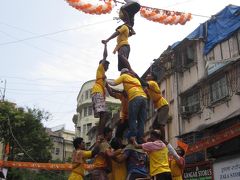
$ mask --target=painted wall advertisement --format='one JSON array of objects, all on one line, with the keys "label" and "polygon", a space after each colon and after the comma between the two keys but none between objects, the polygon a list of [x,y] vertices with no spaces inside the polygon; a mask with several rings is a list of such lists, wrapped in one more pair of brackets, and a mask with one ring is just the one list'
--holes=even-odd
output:
[{"label": "painted wall advertisement", "polygon": [[226,160],[225,161],[215,162],[213,165],[214,172],[214,176],[216,180],[240,180],[240,156],[238,156],[238,157]]},{"label": "painted wall advertisement", "polygon": [[204,164],[200,164],[192,165],[190,166],[185,168],[184,173],[184,180],[213,180],[213,172],[212,165],[210,163],[206,163]]}]

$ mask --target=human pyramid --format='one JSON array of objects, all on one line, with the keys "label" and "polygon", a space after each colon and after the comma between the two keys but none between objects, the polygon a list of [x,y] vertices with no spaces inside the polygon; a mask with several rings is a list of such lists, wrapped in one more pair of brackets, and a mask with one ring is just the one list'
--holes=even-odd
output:
[{"label": "human pyramid", "polygon": [[[92,89],[92,100],[94,113],[94,117],[99,118],[99,122],[97,132],[97,140],[92,150],[85,150],[84,143],[82,138],[76,138],[73,143],[76,150],[73,153],[73,169],[69,177],[69,180],[83,179],[85,171],[88,171],[91,180],[132,180],[138,179],[175,180],[181,180],[184,166],[184,151],[179,148],[176,151],[165,139],[165,125],[167,122],[169,109],[168,102],[162,97],[160,89],[156,81],[157,77],[152,71],[147,75],[146,80],[141,79],[132,69],[128,60],[130,50],[130,46],[128,42],[129,37],[136,34],[133,28],[134,24],[134,16],[139,11],[141,6],[138,2],[130,0],[125,0],[127,3],[120,8],[119,17],[124,23],[116,29],[116,31],[107,39],[101,41],[104,45],[103,59],[99,63],[97,70],[95,83]],[[112,129],[105,126],[106,103],[105,101],[106,89],[109,95],[121,101],[119,123],[118,121],[116,132],[114,137],[112,137]],[[108,55],[107,48],[107,43],[117,37],[117,44],[113,52],[118,54],[118,71],[120,71],[120,77],[114,80],[108,80],[104,74],[108,69],[109,61],[106,59]],[[149,137],[147,140],[144,131],[144,123],[147,117],[147,98],[151,99],[156,110],[151,128],[150,129]],[[123,83],[123,91],[112,88],[112,86],[116,86]],[[123,144],[124,134],[125,130],[128,132],[126,138],[129,140],[127,144]],[[92,159],[92,163],[86,163],[86,159]]]}]

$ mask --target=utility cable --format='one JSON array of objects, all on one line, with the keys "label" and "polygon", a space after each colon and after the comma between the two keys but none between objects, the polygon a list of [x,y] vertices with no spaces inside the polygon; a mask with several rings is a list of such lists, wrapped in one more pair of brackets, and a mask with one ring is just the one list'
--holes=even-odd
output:
[{"label": "utility cable", "polygon": [[[14,140],[20,148],[33,162],[37,163],[28,153],[22,146],[17,139],[13,133],[12,128],[10,121],[9,115],[7,113],[7,119],[9,128],[11,135],[12,136]],[[61,175],[58,174],[54,172],[47,169],[43,169],[53,174],[57,175],[61,177],[66,178],[65,176]]]},{"label": "utility cable", "polygon": [[6,42],[4,43],[0,43],[0,46],[4,46],[7,45],[21,42],[34,39],[38,38],[47,37],[45,36],[50,36],[58,34],[65,32],[76,30],[77,30],[91,26],[108,22],[112,21],[114,20],[104,20],[106,21],[95,22],[97,23],[88,24],[77,27],[70,28],[57,31],[49,33],[47,33],[39,35],[33,36],[26,38],[13,41]]}]

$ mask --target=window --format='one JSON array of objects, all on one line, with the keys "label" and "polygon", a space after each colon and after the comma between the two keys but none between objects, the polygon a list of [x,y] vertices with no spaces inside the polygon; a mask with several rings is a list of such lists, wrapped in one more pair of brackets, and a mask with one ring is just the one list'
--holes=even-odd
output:
[{"label": "window", "polygon": [[77,129],[81,135],[81,127],[77,127]]},{"label": "window", "polygon": [[83,133],[85,136],[86,132],[86,124],[84,124],[83,127]]},{"label": "window", "polygon": [[88,123],[87,126],[87,132],[91,129],[92,125],[92,123]]},{"label": "window", "polygon": [[88,116],[87,115],[88,107],[84,107],[84,117]]},{"label": "window", "polygon": [[81,96],[80,102],[84,101],[83,100],[83,93]]},{"label": "window", "polygon": [[79,119],[83,118],[82,117],[82,112],[80,112],[79,115]]},{"label": "window", "polygon": [[85,91],[85,99],[86,101],[89,97],[89,90]]},{"label": "window", "polygon": [[188,66],[190,64],[194,62],[195,56],[195,48],[194,44],[190,44],[192,45],[189,45],[184,49],[183,54],[183,61],[182,61],[184,66]]},{"label": "window", "polygon": [[92,106],[88,106],[88,116],[92,115]]},{"label": "window", "polygon": [[227,80],[225,75],[223,78],[222,76],[222,78],[218,80],[213,82],[210,86],[211,100],[212,104],[213,103],[226,97],[228,95]]},{"label": "window", "polygon": [[60,148],[56,148],[55,150],[55,154],[58,155],[60,154]]},{"label": "window", "polygon": [[195,91],[189,94],[183,98],[183,104],[182,113],[186,113],[191,114],[198,112],[200,109],[199,91],[200,90],[196,91]]}]

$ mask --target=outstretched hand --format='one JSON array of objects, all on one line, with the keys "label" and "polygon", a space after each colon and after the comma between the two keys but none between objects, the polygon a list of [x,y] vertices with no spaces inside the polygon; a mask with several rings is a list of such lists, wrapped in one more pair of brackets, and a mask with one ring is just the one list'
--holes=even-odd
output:
[{"label": "outstretched hand", "polygon": [[108,44],[106,43],[109,41],[105,40],[100,41],[104,44]]}]

